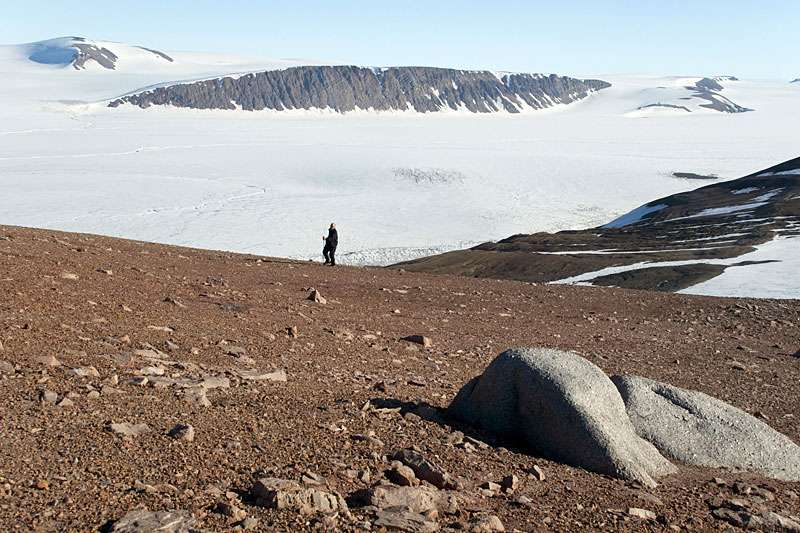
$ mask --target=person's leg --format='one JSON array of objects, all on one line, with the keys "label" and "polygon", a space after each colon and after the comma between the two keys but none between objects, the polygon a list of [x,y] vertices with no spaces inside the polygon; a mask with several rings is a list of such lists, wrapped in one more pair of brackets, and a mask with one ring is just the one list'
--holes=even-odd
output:
[{"label": "person's leg", "polygon": [[331,266],[335,266],[335,258],[334,256],[335,252],[335,248],[332,248],[330,251],[330,262]]},{"label": "person's leg", "polygon": [[331,260],[329,257],[329,247],[327,246],[326,245],[323,249],[323,255],[325,259],[324,264],[327,264],[331,262]]}]

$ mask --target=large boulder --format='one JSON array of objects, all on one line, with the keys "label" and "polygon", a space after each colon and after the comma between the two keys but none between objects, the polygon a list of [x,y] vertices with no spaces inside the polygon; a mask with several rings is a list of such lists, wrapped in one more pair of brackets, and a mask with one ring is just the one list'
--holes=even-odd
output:
[{"label": "large boulder", "polygon": [[541,348],[517,348],[501,353],[486,369],[483,375],[473,379],[462,388],[448,409],[448,415],[508,440],[518,441],[524,447],[547,458],[623,479],[636,480],[650,486],[656,485],[653,477],[674,472],[676,468],[659,454],[654,446],[637,435],[625,412],[625,406],[615,386],[597,366],[573,353]]},{"label": "large boulder", "polygon": [[653,444],[667,456],[687,463],[715,467],[725,467],[751,470],[769,477],[800,482],[800,447],[791,440],[761,421],[741,410],[700,392],[687,390],[639,376],[623,375],[611,377],[625,402],[628,415],[638,434]]}]

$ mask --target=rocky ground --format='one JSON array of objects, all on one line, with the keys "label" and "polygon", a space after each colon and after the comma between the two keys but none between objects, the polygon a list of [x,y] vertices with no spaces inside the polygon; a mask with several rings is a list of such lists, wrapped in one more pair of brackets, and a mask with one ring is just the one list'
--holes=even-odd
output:
[{"label": "rocky ground", "polygon": [[800,513],[800,483],[781,482],[750,473],[682,465],[652,489],[542,459],[447,419],[442,412],[462,385],[507,347],[538,346],[575,351],[610,374],[632,373],[711,394],[758,417],[797,442],[800,438],[797,387],[800,377],[800,301],[723,299],[605,288],[559,286],[314,264],[0,225],[0,522],[7,531],[136,531],[120,518],[168,520],[209,531],[388,530],[433,531],[437,529],[529,531],[621,530],[626,531],[723,531],[746,527],[792,531]]}]

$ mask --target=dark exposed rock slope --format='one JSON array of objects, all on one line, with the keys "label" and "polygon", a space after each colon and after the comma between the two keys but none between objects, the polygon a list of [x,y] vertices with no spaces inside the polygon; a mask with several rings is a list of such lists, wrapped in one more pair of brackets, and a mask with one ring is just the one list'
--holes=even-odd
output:
[{"label": "dark exposed rock slope", "polygon": [[317,108],[346,112],[357,109],[383,111],[412,109],[418,112],[433,112],[449,108],[454,110],[463,108],[476,113],[503,111],[517,113],[526,108],[543,109],[558,103],[570,103],[584,98],[590,93],[610,86],[607,82],[596,80],[582,80],[554,75],[518,74],[496,74],[486,71],[467,71],[426,67],[403,67],[376,69],[351,66],[305,66],[248,74],[237,78],[227,77],[157,88],[117,99],[109,104],[113,108],[126,102],[144,108],[154,105],[167,105],[200,109],[288,110]]},{"label": "dark exposed rock slope", "polygon": [[[480,277],[546,282],[560,280],[610,267],[646,263],[651,264],[619,273],[599,275],[588,281],[596,285],[670,291],[677,291],[717,276],[730,266],[705,262],[711,259],[730,259],[753,251],[755,246],[771,240],[777,235],[800,236],[800,157],[743,178],[711,185],[651,202],[600,228],[528,235],[516,235],[498,242],[485,243],[468,250],[462,250],[393,265],[409,271],[446,273]],[[692,261],[681,265],[657,265],[666,261]]]}]

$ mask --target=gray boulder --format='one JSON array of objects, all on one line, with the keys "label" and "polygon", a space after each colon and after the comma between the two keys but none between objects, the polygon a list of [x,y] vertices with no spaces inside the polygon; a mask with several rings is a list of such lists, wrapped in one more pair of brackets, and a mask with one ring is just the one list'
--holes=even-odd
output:
[{"label": "gray boulder", "polygon": [[653,444],[668,457],[688,463],[706,466],[736,468],[754,471],[769,477],[800,482],[800,448],[791,440],[761,421],[741,410],[700,392],[687,390],[639,376],[624,375],[611,377],[626,405],[628,415],[638,434]]},{"label": "gray boulder", "polygon": [[596,472],[624,479],[639,481],[649,486],[656,485],[653,477],[674,472],[676,468],[659,454],[655,447],[637,435],[626,414],[624,404],[613,383],[597,366],[573,353],[541,348],[517,348],[502,353],[488,366],[483,375],[473,379],[462,388],[448,409],[449,415],[501,437],[521,442],[524,446],[545,457]]},{"label": "gray boulder", "polygon": [[196,521],[188,511],[162,511],[152,512],[145,509],[138,509],[130,512],[115,522],[110,529],[111,533],[147,533],[156,531],[166,533],[203,533],[207,530],[196,528]]}]

